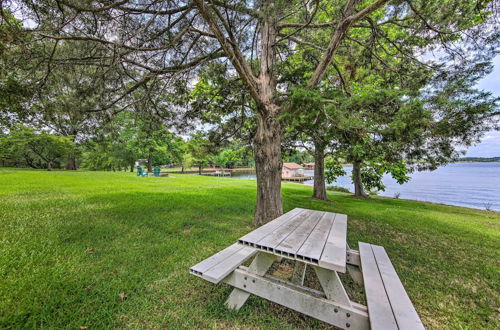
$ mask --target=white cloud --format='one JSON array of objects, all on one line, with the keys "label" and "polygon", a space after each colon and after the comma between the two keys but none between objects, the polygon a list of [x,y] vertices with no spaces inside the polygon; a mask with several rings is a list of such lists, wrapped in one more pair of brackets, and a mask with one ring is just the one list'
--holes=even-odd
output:
[{"label": "white cloud", "polygon": [[[475,146],[472,147],[467,150],[466,156],[471,157],[500,157],[500,131],[492,131],[485,134],[481,142]],[[484,90],[489,91],[495,96],[500,96],[500,56],[498,56],[493,60],[494,67],[493,72],[479,81],[477,87]]]},{"label": "white cloud", "polygon": [[484,90],[492,92],[494,96],[500,96],[500,56],[497,56],[493,61],[494,67],[493,71],[490,74],[479,81],[477,87]]},{"label": "white cloud", "polygon": [[466,155],[468,157],[500,157],[500,131],[493,131],[487,133],[479,144],[468,149]]}]

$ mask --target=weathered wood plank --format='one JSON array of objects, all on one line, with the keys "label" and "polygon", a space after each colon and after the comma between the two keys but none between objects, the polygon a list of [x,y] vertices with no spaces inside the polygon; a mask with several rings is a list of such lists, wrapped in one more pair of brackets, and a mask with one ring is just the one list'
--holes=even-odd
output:
[{"label": "weathered wood plank", "polygon": [[293,218],[301,213],[306,212],[306,210],[301,208],[296,208],[266,224],[253,231],[242,237],[238,241],[239,243],[244,245],[253,244],[258,241],[262,239],[290,221],[294,219]]},{"label": "weathered wood plank", "polygon": [[300,248],[309,236],[325,212],[314,211],[316,212],[307,212],[307,218],[298,225],[293,232],[280,242],[280,244],[275,247],[275,251],[284,252],[291,254],[295,256]]},{"label": "weathered wood plank", "polygon": [[221,262],[227,258],[243,248],[243,246],[236,243],[222,250],[192,267],[190,268],[190,272],[196,275],[200,275],[207,270],[211,268],[215,265]]},{"label": "weathered wood plank", "polygon": [[382,330],[398,329],[396,321],[392,311],[391,305],[385,290],[372,249],[370,244],[359,242],[359,248],[364,285],[366,295],[371,328],[374,330],[381,329]]},{"label": "weathered wood plank", "polygon": [[384,248],[380,246],[372,245],[372,250],[376,260],[386,292],[390,302],[399,329],[425,329],[414,307],[389,258]]},{"label": "weathered wood plank", "polygon": [[294,209],[281,217],[250,233],[239,239],[238,243],[256,248],[262,251],[308,263],[314,265],[319,265],[325,268],[346,273],[346,247],[347,215],[303,209]]},{"label": "weathered wood plank", "polygon": [[322,253],[319,261],[319,265],[325,268],[331,269],[345,273],[346,269],[347,234],[347,216],[343,214],[337,214],[335,218]]},{"label": "weathered wood plank", "polygon": [[243,246],[243,248],[238,251],[219,263],[215,265],[201,274],[201,277],[213,283],[217,284],[244,262],[254,256],[258,251],[252,247]]},{"label": "weathered wood plank", "polygon": [[352,278],[354,282],[360,285],[363,285],[363,278],[362,273],[360,269],[360,267],[351,265],[352,264],[347,264],[346,267],[347,274],[349,274],[351,278]]},{"label": "weathered wood plank", "polygon": [[[276,229],[275,231],[259,240],[255,243],[255,247],[274,252],[274,249],[287,237],[302,223],[307,220],[309,216],[309,212],[302,212],[296,216],[290,221]],[[284,252],[282,255],[287,256]]]},{"label": "weathered wood plank", "polygon": [[346,254],[347,252],[347,258],[346,262],[349,264],[353,265],[360,266],[360,261],[359,252],[348,248]]},{"label": "weathered wood plank", "polygon": [[325,212],[325,213],[318,223],[309,236],[297,252],[297,257],[299,260],[303,260],[310,261],[306,259],[319,261],[325,244],[333,222],[335,218],[336,214],[334,213]]}]

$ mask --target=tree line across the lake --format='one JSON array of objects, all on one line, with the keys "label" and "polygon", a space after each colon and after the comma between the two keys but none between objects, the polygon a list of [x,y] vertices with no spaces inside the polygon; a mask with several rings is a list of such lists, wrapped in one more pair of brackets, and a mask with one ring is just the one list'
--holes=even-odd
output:
[{"label": "tree line across the lake", "polygon": [[400,183],[407,182],[410,171],[434,168],[459,158],[463,148],[477,143],[486,131],[499,128],[498,98],[475,87],[478,80],[492,71],[492,59],[498,54],[499,38],[498,15],[495,1],[436,0],[240,1],[157,1],[83,2],[43,0],[37,2],[21,0],[1,7],[0,38],[0,157],[3,165],[42,168],[132,169],[136,160],[144,160],[151,171],[152,165],[177,164],[183,167],[217,165],[222,167],[255,166],[257,178],[257,200],[254,223],[259,225],[282,214],[281,173],[283,160],[315,163],[313,198],[327,200],[325,182],[344,174],[341,164],[351,162],[355,196],[363,197],[369,189],[383,189],[381,177],[388,172]]},{"label": "tree line across the lake", "polygon": [[458,161],[463,162],[500,162],[500,157],[463,157],[458,160]]}]

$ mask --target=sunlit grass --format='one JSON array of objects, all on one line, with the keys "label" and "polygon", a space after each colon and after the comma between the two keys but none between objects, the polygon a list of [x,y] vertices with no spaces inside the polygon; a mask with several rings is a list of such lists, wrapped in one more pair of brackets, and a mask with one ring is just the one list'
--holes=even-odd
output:
[{"label": "sunlit grass", "polygon": [[[255,199],[255,181],[247,180],[174,174],[167,178],[137,177],[133,173],[41,171],[0,169],[0,328],[25,328],[39,327],[56,328],[101,328],[118,327],[141,328],[178,327],[214,328],[282,328],[327,327],[322,323],[254,297],[237,313],[227,311],[222,304],[231,289],[225,285],[215,286],[188,274],[189,267],[232,243],[239,237],[250,231]],[[385,246],[423,321],[430,328],[498,328],[500,237],[500,214],[496,213],[434,204],[382,198],[359,200],[345,194],[328,192],[333,202],[319,202],[310,198],[311,188],[295,184],[283,184],[285,211],[301,207],[349,214],[348,240],[351,247],[357,247],[358,240]]]}]

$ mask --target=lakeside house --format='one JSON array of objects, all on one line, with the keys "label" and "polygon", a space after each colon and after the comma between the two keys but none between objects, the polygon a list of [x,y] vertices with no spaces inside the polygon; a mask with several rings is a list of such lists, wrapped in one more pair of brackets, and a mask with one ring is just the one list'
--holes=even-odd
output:
[{"label": "lakeside house", "polygon": [[297,177],[303,177],[304,175],[304,169],[301,165],[291,162],[293,163],[283,163],[282,173],[282,177],[284,178]]},{"label": "lakeside house", "polygon": [[304,169],[309,170],[314,170],[315,163],[313,162],[309,162],[304,164]]}]

